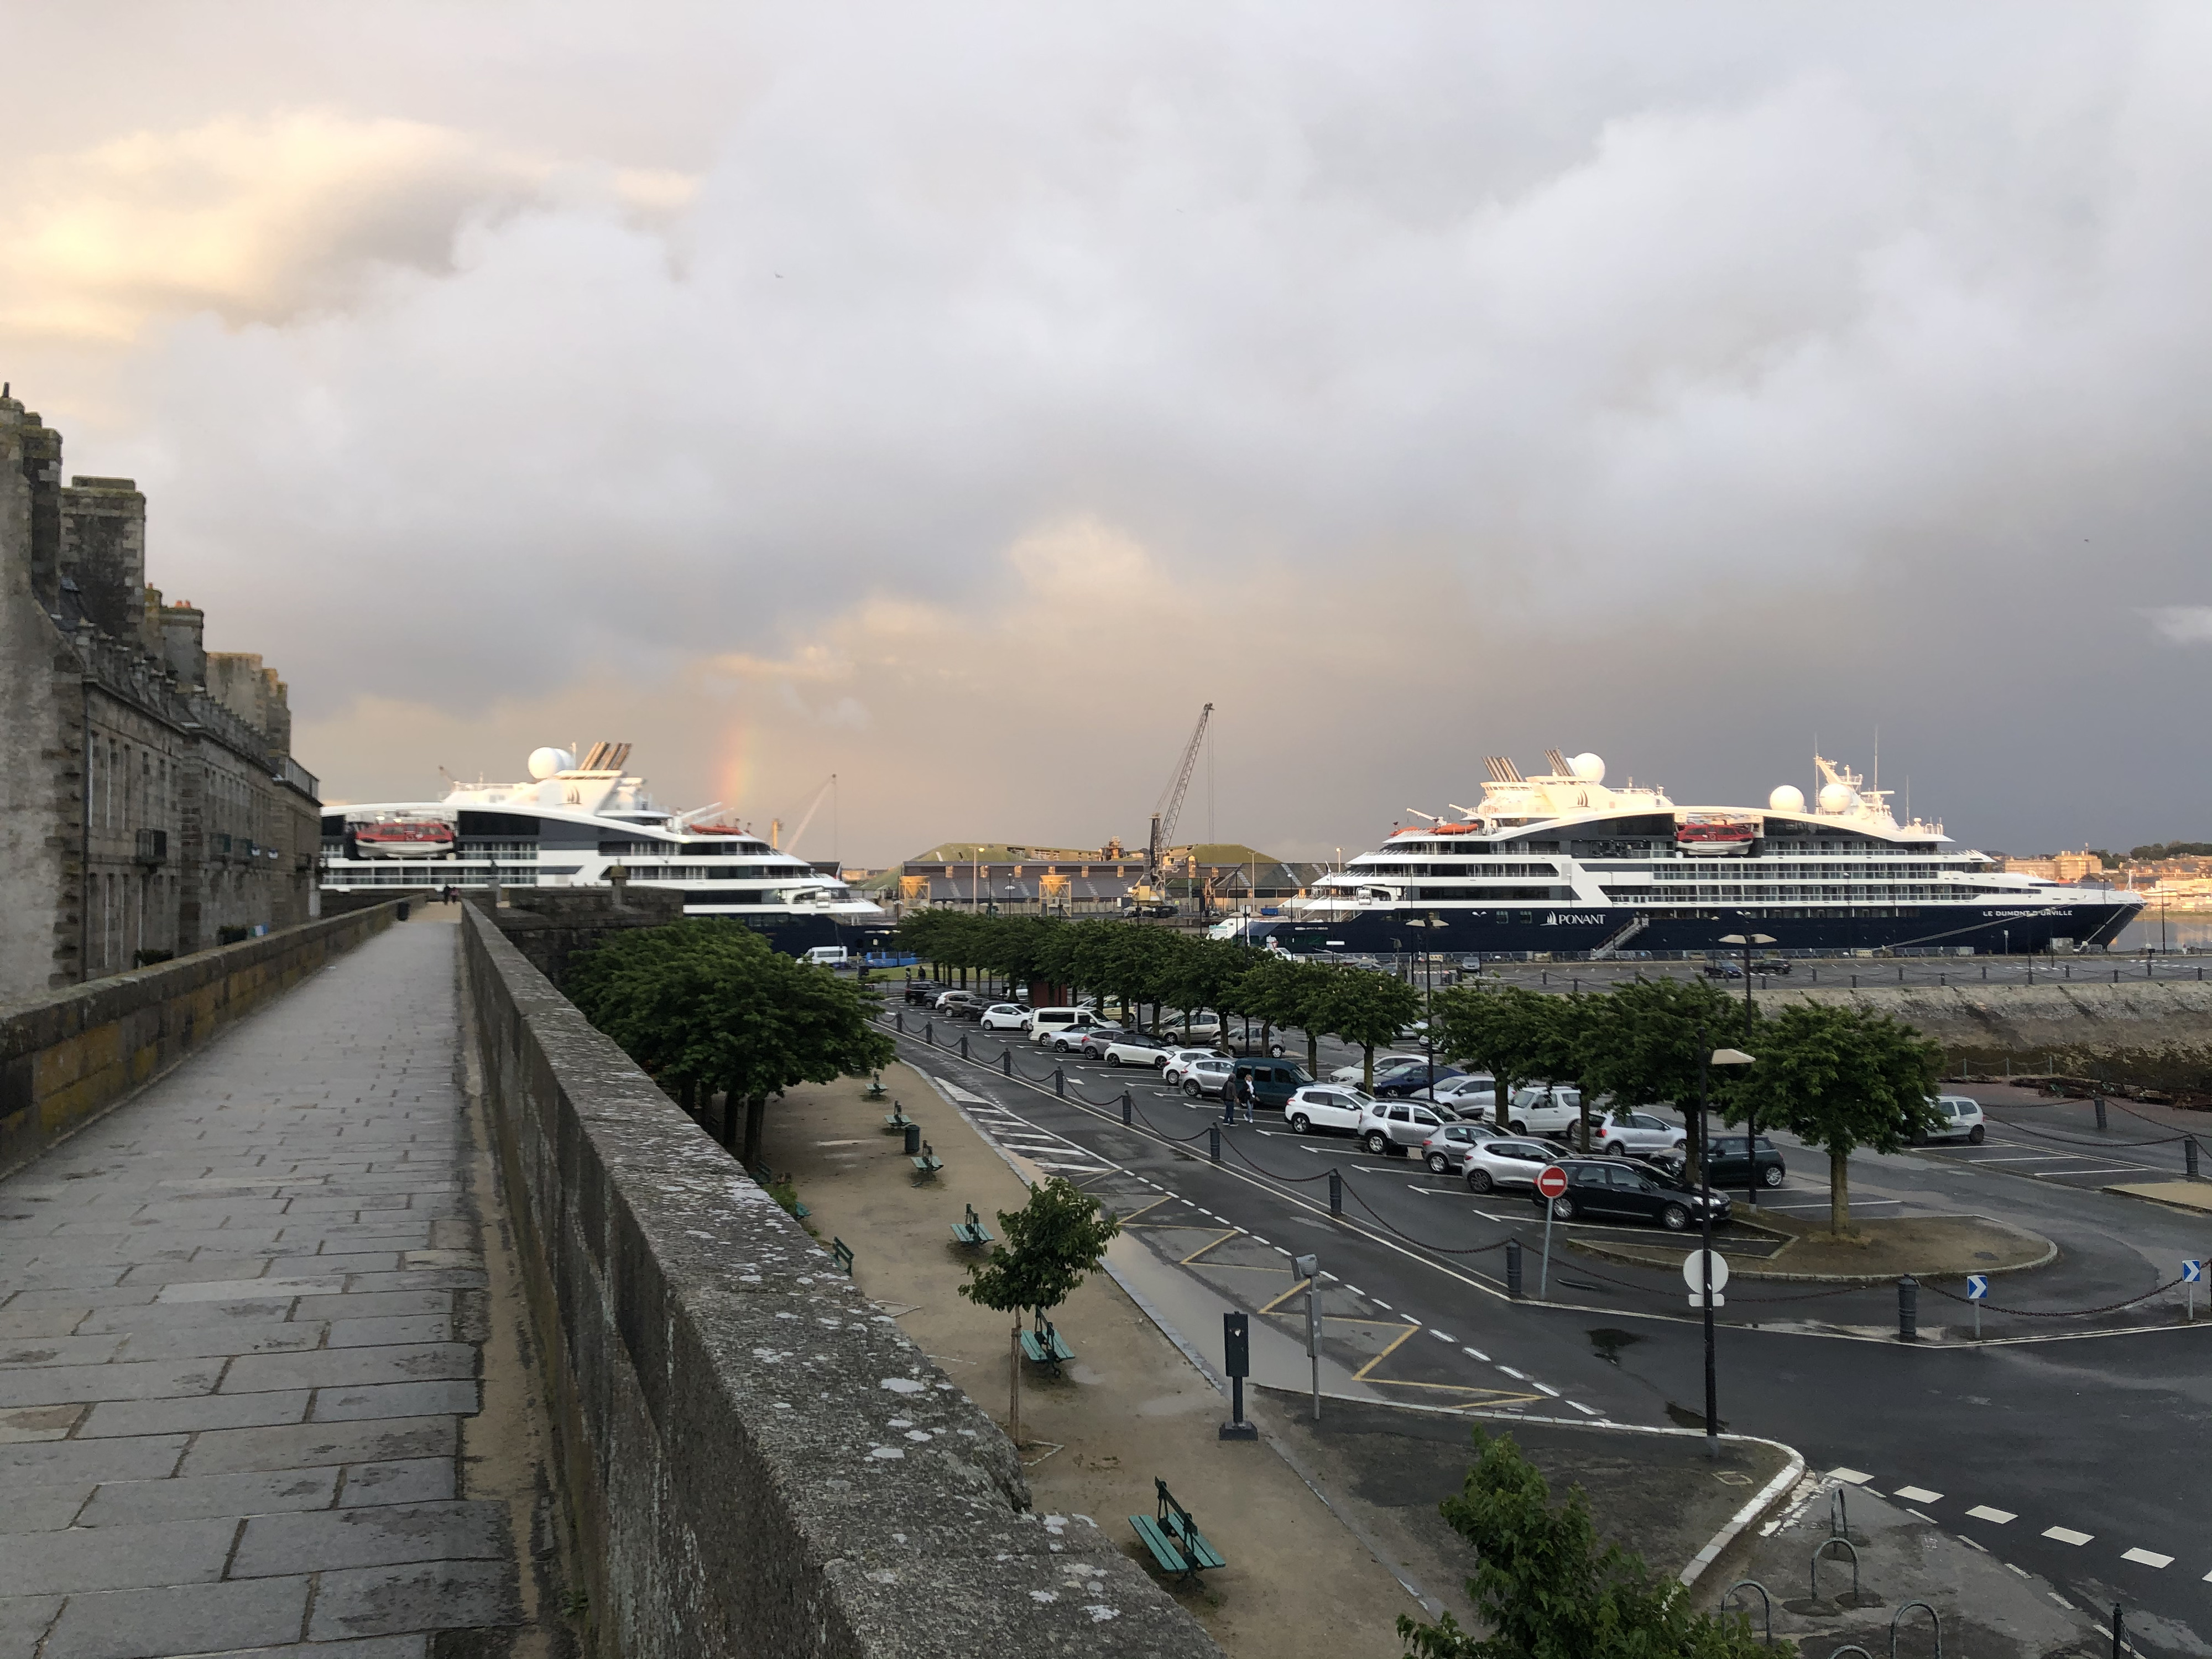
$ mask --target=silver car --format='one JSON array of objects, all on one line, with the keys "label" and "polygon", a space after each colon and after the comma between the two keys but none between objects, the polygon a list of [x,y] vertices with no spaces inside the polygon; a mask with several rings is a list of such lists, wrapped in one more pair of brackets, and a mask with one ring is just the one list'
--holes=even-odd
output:
[{"label": "silver car", "polygon": [[1481,1194],[1504,1188],[1534,1189],[1536,1175],[1559,1158],[1559,1149],[1537,1141],[1508,1137],[1488,1139],[1468,1146],[1463,1158],[1461,1170],[1470,1191]]},{"label": "silver car", "polygon": [[1680,1155],[1686,1143],[1686,1131],[1683,1124],[1669,1122],[1649,1111],[1615,1109],[1593,1118],[1590,1151],[1616,1156],[1640,1156],[1651,1153]]},{"label": "silver car", "polygon": [[1447,1175],[1460,1168],[1467,1151],[1479,1141],[1505,1138],[1505,1133],[1481,1121],[1467,1121],[1444,1123],[1423,1143],[1422,1151],[1425,1162],[1431,1173]]},{"label": "silver car", "polygon": [[1183,1070],[1181,1085],[1183,1093],[1193,1099],[1206,1095],[1218,1097],[1233,1073],[1233,1061],[1225,1057],[1206,1056],[1192,1060]]},{"label": "silver car", "polygon": [[1370,1154],[1401,1155],[1425,1146],[1453,1115],[1449,1110],[1403,1101],[1376,1102],[1364,1117],[1359,1132],[1361,1142]]}]

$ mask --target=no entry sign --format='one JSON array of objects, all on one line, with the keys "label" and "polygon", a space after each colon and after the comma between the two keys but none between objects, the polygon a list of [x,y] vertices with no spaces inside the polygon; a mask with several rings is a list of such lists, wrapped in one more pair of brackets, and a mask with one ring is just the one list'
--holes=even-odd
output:
[{"label": "no entry sign", "polygon": [[1566,1173],[1564,1169],[1557,1165],[1551,1165],[1540,1171],[1535,1180],[1536,1191],[1547,1199],[1555,1199],[1565,1194],[1569,1184]]}]

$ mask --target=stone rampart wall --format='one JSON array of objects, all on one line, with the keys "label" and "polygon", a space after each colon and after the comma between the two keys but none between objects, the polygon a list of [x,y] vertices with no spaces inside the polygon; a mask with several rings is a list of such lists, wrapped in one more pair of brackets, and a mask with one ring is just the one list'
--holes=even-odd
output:
[{"label": "stone rampart wall", "polygon": [[2110,981],[2111,968],[2076,963],[2076,979],[2036,985],[1871,986],[1857,988],[1785,985],[1760,987],[1754,993],[1759,1006],[1771,1013],[1795,1002],[1850,1006],[1899,1018],[1950,1050],[2030,1056],[2048,1051],[2108,1053],[2140,1050],[2196,1049],[2212,1045],[2212,982],[2144,979],[2119,963],[2119,982]]},{"label": "stone rampart wall", "polygon": [[608,1040],[591,1027],[474,904],[462,923],[465,985],[489,1121],[540,1340],[598,1652],[646,1659],[727,1654],[850,1659],[1052,1654],[1218,1657],[1218,1650],[1191,1618],[1087,1522],[1033,1514],[1018,1455],[1000,1429],[834,1267],[828,1255]]},{"label": "stone rampart wall", "polygon": [[323,919],[178,960],[118,975],[0,1008],[0,1175],[18,1167],[180,1060],[235,1021],[338,955],[393,923],[393,907],[386,905],[337,918]]}]

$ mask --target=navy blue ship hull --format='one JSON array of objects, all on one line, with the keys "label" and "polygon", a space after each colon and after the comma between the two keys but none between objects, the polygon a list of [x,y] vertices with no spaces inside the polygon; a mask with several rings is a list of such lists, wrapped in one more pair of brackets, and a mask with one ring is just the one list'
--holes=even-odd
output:
[{"label": "navy blue ship hull", "polygon": [[1766,933],[1776,941],[1762,952],[1832,954],[1869,951],[1996,953],[2039,952],[2064,939],[2079,947],[2107,945],[2142,911],[2138,904],[2115,902],[2056,907],[1996,905],[1874,908],[1836,915],[1771,915],[1755,909],[1718,907],[1691,914],[1561,907],[1521,911],[1460,909],[1437,906],[1366,907],[1329,923],[1291,919],[1254,929],[1255,938],[1270,934],[1286,949],[1302,954],[1522,954],[1586,957],[1642,916],[1646,924],[1616,946],[1621,957],[1733,951],[1718,941],[1727,934]]}]

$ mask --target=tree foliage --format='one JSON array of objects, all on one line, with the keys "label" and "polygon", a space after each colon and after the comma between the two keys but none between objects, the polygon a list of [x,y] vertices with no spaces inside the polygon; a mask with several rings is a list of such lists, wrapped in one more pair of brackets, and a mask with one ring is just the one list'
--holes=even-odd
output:
[{"label": "tree foliage", "polygon": [[1018,1316],[1032,1310],[1045,1314],[1061,1304],[1103,1261],[1109,1244],[1120,1231],[1119,1218],[1103,1211],[1097,1196],[1055,1176],[1036,1184],[1022,1210],[998,1212],[1003,1241],[988,1259],[969,1265],[968,1282],[958,1288],[961,1296],[987,1308]]},{"label": "tree foliage", "polygon": [[1689,1588],[1615,1546],[1600,1546],[1583,1490],[1573,1487],[1564,1503],[1553,1505],[1546,1480],[1507,1436],[1489,1440],[1479,1428],[1474,1436],[1479,1455],[1461,1493],[1439,1504],[1444,1518],[1476,1551],[1479,1565],[1466,1589],[1490,1635],[1464,1631],[1449,1613],[1431,1625],[1401,1615],[1396,1627],[1410,1659],[1754,1659],[1790,1658],[1796,1650],[1785,1642],[1769,1650],[1756,1638],[1743,1615],[1717,1616],[1698,1610]]},{"label": "tree foliage", "polygon": [[1832,1231],[1849,1232],[1848,1157],[1859,1146],[1886,1154],[1901,1150],[1917,1131],[1936,1127],[1940,1121],[1929,1099],[1942,1072],[1941,1047],[1891,1018],[1846,1007],[1797,1006],[1758,1023],[1750,1041],[1756,1060],[1722,1097],[1723,1119],[1738,1122],[1753,1108],[1760,1122],[1783,1127],[1827,1152],[1831,1163]]},{"label": "tree foliage", "polygon": [[1556,1053],[1558,1037],[1553,1007],[1560,1000],[1519,987],[1459,987],[1440,992],[1433,998],[1431,1021],[1439,1048],[1455,1060],[1465,1060],[1493,1077],[1495,1093],[1495,1121],[1501,1128],[1508,1125],[1513,1088],[1538,1076],[1546,1060]]}]

